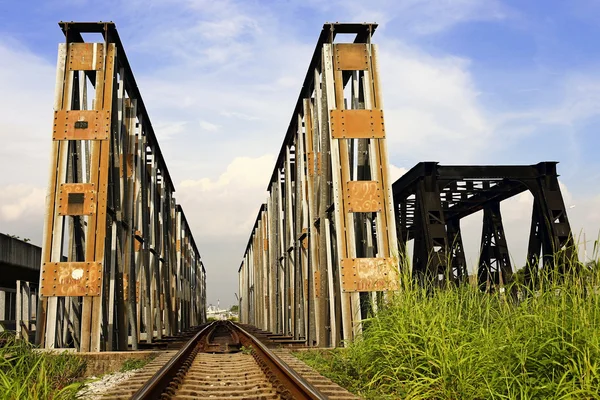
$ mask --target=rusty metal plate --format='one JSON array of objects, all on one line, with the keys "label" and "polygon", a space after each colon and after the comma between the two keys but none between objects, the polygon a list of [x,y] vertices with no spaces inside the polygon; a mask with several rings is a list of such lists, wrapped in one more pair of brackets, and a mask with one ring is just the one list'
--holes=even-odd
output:
[{"label": "rusty metal plate", "polygon": [[102,277],[102,264],[99,262],[47,262],[42,264],[42,276],[40,292],[42,296],[55,296],[59,297],[76,296],[99,296],[101,291]]},{"label": "rusty metal plate", "polygon": [[[124,300],[127,301],[129,296],[128,289],[129,282],[127,274],[124,274],[123,279],[123,292]],[[136,296],[136,302],[139,302],[140,288],[140,283],[136,282],[135,286]]]},{"label": "rusty metal plate", "polygon": [[344,44],[338,44],[334,45],[335,67],[336,70],[369,70],[369,57],[366,44],[350,44],[346,43]]},{"label": "rusty metal plate", "polygon": [[106,110],[60,110],[54,112],[54,121],[53,140],[108,140],[110,129],[110,111]]},{"label": "rusty metal plate", "polygon": [[337,139],[381,139],[385,138],[385,130],[383,120],[383,111],[380,109],[366,110],[359,109],[355,110],[331,110],[330,114],[331,120],[331,128],[332,138]]},{"label": "rusty metal plate", "polygon": [[317,175],[321,175],[322,171],[322,161],[320,152],[317,152],[316,155],[317,171]]},{"label": "rusty metal plate", "polygon": [[378,212],[382,210],[381,191],[379,182],[375,181],[347,181],[345,187],[345,196],[347,212]]},{"label": "rusty metal plate", "polygon": [[301,234],[299,238],[304,249],[308,249],[308,228],[303,228],[301,232]]},{"label": "rusty metal plate", "polygon": [[60,185],[59,192],[59,200],[58,215],[64,216],[67,215],[93,215],[96,211],[96,195],[95,184],[91,183],[64,183]]},{"label": "rusty metal plate", "polygon": [[320,152],[308,152],[307,155],[307,164],[308,174],[309,176],[320,175],[321,171],[321,161]]},{"label": "rusty metal plate", "polygon": [[263,249],[264,251],[268,251],[268,239],[263,239]]},{"label": "rusty metal plate", "polygon": [[101,43],[69,43],[69,55],[68,70],[103,70],[103,61],[104,59],[103,54],[104,45]]},{"label": "rusty metal plate", "polygon": [[320,295],[321,288],[321,284],[320,271],[318,271],[318,270],[314,272],[314,280],[315,292],[315,296],[317,299]]},{"label": "rusty metal plate", "polygon": [[143,241],[141,238],[141,231],[137,230],[136,230],[133,238],[134,242],[134,250],[135,252],[139,252],[142,248],[142,245]]},{"label": "rusty metal plate", "polygon": [[[128,154],[127,157],[127,161],[126,165],[127,171],[127,176],[128,178],[132,177],[133,173],[134,163],[134,155],[132,154]],[[119,157],[120,177],[123,177],[123,154],[120,154]]]},{"label": "rusty metal plate", "polygon": [[341,263],[342,286],[344,292],[394,291],[399,289],[399,271],[392,258],[342,258]]},{"label": "rusty metal plate", "polygon": [[307,165],[308,175],[310,176],[314,176],[316,168],[315,167],[315,153],[311,152],[308,152],[307,155]]}]

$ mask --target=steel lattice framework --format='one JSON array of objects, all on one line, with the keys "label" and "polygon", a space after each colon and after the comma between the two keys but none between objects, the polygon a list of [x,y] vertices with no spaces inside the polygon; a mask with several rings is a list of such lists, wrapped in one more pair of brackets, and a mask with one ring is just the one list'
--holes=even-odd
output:
[{"label": "steel lattice framework", "polygon": [[[174,187],[114,23],[65,23],[60,24],[67,41],[59,45],[50,172],[47,197],[40,285],[41,297],[37,325],[37,342],[48,348],[74,347],[81,351],[137,349],[139,342],[150,342],[165,335],[172,335],[188,327],[205,321],[205,270],[183,211],[174,198]],[[92,34],[99,38],[99,42],[84,42],[83,35]]]},{"label": "steel lattice framework", "polygon": [[478,265],[478,283],[482,289],[487,290],[511,281],[513,272],[503,227],[500,205],[502,201],[526,191],[534,196],[525,278],[528,282],[538,271],[542,258],[544,266],[553,265],[564,269],[570,259],[576,258],[572,233],[558,181],[556,162],[544,162],[534,165],[494,166],[442,166],[435,162],[423,162],[418,164],[393,184],[394,205],[397,221],[398,240],[402,257],[406,257],[406,243],[414,238],[414,250],[412,264],[413,276],[420,282],[433,282],[442,286],[449,282],[460,283],[468,279],[460,227],[460,219],[483,209],[483,222],[480,259]]},{"label": "steel lattice framework", "polygon": [[239,272],[241,321],[272,332],[284,334],[321,346],[339,345],[344,340],[351,340],[361,332],[361,321],[377,303],[377,292],[398,289],[398,263],[394,257],[397,249],[391,187],[389,179],[384,122],[377,64],[377,47],[370,42],[376,24],[335,24],[324,24],[269,184],[267,202],[260,209]]}]

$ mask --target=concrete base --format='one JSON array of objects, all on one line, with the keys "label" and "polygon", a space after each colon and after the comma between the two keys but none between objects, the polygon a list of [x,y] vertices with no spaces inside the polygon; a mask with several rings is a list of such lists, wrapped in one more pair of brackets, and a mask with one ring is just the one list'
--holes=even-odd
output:
[{"label": "concrete base", "polygon": [[83,357],[86,361],[86,367],[85,376],[97,376],[118,371],[119,371],[125,361],[133,359],[137,360],[152,357],[153,358],[157,356],[162,352],[158,351],[123,351],[121,352],[97,352],[79,353],[76,355]]},{"label": "concrete base", "polygon": [[82,357],[86,362],[86,369],[84,373],[84,377],[97,376],[119,371],[125,361],[133,359],[136,360],[143,359],[150,357],[154,358],[164,352],[160,351],[128,351],[106,352],[94,352],[80,353],[73,349],[34,349],[34,351],[48,353],[53,353],[58,354],[66,352]]}]

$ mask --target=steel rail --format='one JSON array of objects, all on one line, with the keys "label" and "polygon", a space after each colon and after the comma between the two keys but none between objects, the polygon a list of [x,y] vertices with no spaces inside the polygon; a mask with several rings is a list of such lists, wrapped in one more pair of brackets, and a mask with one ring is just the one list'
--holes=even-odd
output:
[{"label": "steel rail", "polygon": [[303,399],[326,400],[327,396],[324,395],[317,389],[298,374],[256,338],[238,325],[233,324],[236,329],[243,333],[240,338],[243,345],[247,347],[251,346],[256,353],[258,358],[262,360],[266,363],[268,369],[276,375],[280,382],[290,393],[293,399]]},{"label": "steel rail", "polygon": [[[258,362],[270,372],[277,382],[277,389],[285,393],[281,393],[283,398],[322,400],[328,398],[298,374],[255,337],[236,324],[229,322],[233,332],[238,332],[241,343],[246,347],[251,348]],[[153,376],[133,395],[132,399],[137,400],[160,399],[164,392],[171,384],[174,378],[181,374],[181,367],[194,355],[194,350],[198,348],[201,339],[214,329],[215,321],[202,329],[180,349],[178,353]]]},{"label": "steel rail", "polygon": [[176,355],[172,358],[160,369],[132,396],[132,400],[153,399],[159,399],[164,391],[168,387],[172,380],[176,375],[183,364],[193,352],[199,340],[216,322],[212,322],[202,329],[195,335],[180,349]]}]

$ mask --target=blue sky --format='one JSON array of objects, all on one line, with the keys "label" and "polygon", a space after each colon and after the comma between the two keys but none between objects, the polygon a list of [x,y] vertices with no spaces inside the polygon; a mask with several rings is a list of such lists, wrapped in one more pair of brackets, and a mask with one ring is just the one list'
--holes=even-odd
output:
[{"label": "blue sky", "polygon": [[[574,231],[588,231],[588,241],[600,232],[600,137],[600,41],[600,0],[547,1],[403,0],[329,0],[248,1],[234,0],[111,0],[96,3],[88,0],[0,1],[0,169],[14,172],[0,176],[0,230],[41,242],[44,197],[51,138],[50,133],[57,44],[65,39],[56,23],[61,20],[91,21],[111,20],[116,23],[177,189],[176,196],[185,209],[208,269],[210,302],[233,303],[239,263],[259,204],[266,198],[265,189],[320,29],[325,21],[375,21],[381,24],[372,41],[380,45],[380,64],[392,175],[398,176],[419,161],[432,160],[447,163],[533,164],[545,160],[560,161],[559,172]],[[518,265],[523,255],[530,214],[530,199],[525,195],[502,206],[510,248]],[[466,245],[472,263],[476,260],[481,216],[475,216],[464,222]]]}]

